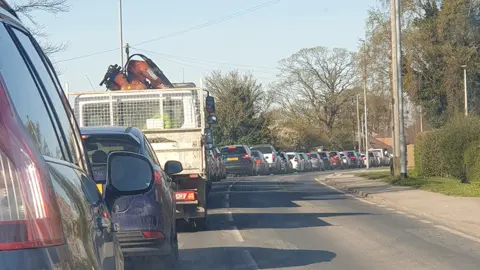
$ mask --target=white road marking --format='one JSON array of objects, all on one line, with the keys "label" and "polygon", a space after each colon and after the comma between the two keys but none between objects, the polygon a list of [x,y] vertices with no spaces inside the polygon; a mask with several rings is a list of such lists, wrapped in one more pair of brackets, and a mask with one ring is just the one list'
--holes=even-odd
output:
[{"label": "white road marking", "polygon": [[387,208],[387,206],[385,205],[376,205],[379,207],[383,208]]},{"label": "white road marking", "polygon": [[402,215],[405,215],[407,213],[400,211],[396,211],[395,213]]},{"label": "white road marking", "polygon": [[478,243],[480,243],[480,239],[470,235],[464,233],[447,227],[442,225],[434,225],[435,227],[446,231],[461,237],[474,241]]},{"label": "white road marking", "polygon": [[244,250],[243,253],[244,256],[243,256],[247,264],[246,266],[252,269],[256,270],[260,269],[259,268],[256,262],[251,255],[251,254],[248,250]]},{"label": "white road marking", "polygon": [[231,212],[229,210],[227,213],[227,221],[232,222],[233,222],[233,217]]},{"label": "white road marking", "polygon": [[417,218],[415,215],[407,214],[406,215],[406,216],[413,219]]},{"label": "white road marking", "polygon": [[232,235],[237,242],[244,242],[244,240],[236,226],[234,226],[230,229],[232,230],[229,230]]},{"label": "white road marking", "polygon": [[395,210],[394,208],[387,207],[386,210],[392,211],[396,211]]},{"label": "white road marking", "polygon": [[432,222],[431,221],[422,219],[423,220],[418,220],[421,222],[427,224],[431,224]]},{"label": "white road marking", "polygon": [[231,193],[227,193],[226,195],[225,193],[225,199],[228,200],[229,200],[230,194]]}]

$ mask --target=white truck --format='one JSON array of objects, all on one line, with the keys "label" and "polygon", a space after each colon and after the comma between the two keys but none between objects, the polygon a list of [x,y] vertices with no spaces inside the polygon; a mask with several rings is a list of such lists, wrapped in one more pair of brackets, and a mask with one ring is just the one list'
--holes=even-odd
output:
[{"label": "white truck", "polygon": [[213,180],[216,176],[213,171],[207,155],[208,145],[212,144],[210,124],[216,124],[216,117],[208,114],[214,113],[214,101],[212,97],[205,95],[204,89],[192,87],[193,88],[172,88],[152,90],[141,90],[69,93],[69,96],[73,96],[74,111],[80,127],[95,126],[117,126],[136,127],[141,129],[152,146],[161,164],[169,160],[176,160],[181,162],[183,166],[183,171],[173,177],[175,182],[177,211],[177,219],[183,219],[194,222],[197,227],[201,228],[205,226],[207,214],[207,197]]}]

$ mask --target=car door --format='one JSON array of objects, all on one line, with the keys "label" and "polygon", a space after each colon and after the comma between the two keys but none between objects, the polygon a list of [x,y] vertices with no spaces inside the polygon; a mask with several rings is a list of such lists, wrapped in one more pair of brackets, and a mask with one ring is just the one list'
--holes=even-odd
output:
[{"label": "car door", "polygon": [[[77,125],[49,61],[42,53],[34,39],[26,32],[19,28],[13,27],[7,27],[7,31],[13,37],[19,50],[8,50],[11,46],[2,44],[2,60],[7,61],[0,64],[4,67],[8,66],[8,72],[14,72],[15,76],[8,77],[21,78],[14,88],[23,90],[9,93],[18,113],[22,117],[27,128],[37,142],[37,147],[43,155],[49,167],[51,179],[56,195],[63,221],[62,225],[68,246],[76,259],[75,269],[114,269],[121,266],[121,256],[115,248],[114,234],[111,230],[108,211],[93,182],[86,174],[88,166],[84,158],[83,151]],[[13,68],[9,63],[20,63],[25,63],[24,67]]]}]

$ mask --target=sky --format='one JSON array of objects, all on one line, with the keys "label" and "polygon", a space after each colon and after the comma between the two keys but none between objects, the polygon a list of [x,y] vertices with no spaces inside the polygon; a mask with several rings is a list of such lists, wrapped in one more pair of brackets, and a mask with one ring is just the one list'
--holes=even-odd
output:
[{"label": "sky", "polygon": [[[195,82],[198,86],[201,78],[214,70],[251,72],[263,85],[275,81],[277,62],[304,48],[320,46],[345,48],[355,52],[359,46],[359,38],[363,37],[368,8],[376,4],[378,0],[282,0],[278,1],[260,0],[227,1],[213,0],[178,0],[174,1],[146,0],[123,0],[123,42],[131,44],[131,53],[142,53],[153,60],[172,82]],[[70,12],[55,15],[42,13],[35,13],[36,18],[44,27],[43,31],[49,34],[48,38],[53,42],[64,42],[69,44],[65,51],[54,54],[51,58],[61,73],[60,80],[69,85],[70,92],[87,91],[102,91],[106,88],[98,86],[110,64],[120,64],[119,11],[119,0],[70,0]]]}]

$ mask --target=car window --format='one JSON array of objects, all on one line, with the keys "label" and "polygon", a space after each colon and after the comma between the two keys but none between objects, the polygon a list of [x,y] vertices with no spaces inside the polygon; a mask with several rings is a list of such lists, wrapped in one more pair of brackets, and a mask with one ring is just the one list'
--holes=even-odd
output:
[{"label": "car window", "polygon": [[52,103],[52,107],[55,108],[55,112],[58,118],[57,119],[64,134],[67,141],[66,147],[67,146],[71,155],[73,163],[78,164],[78,143],[76,140],[69,117],[68,117],[63,103],[58,93],[57,86],[51,76],[51,74],[48,69],[31,40],[26,34],[14,28],[13,31],[19,40],[22,46],[26,52],[35,68],[45,88]]},{"label": "car window", "polygon": [[51,113],[48,109],[45,98],[40,93],[38,86],[15,44],[9,35],[5,27],[0,25],[0,46],[1,50],[0,65],[0,73],[4,80],[8,94],[20,118],[31,137],[37,150],[43,155],[59,159],[65,159],[61,142],[60,137],[52,122]]},{"label": "car window", "polygon": [[266,154],[270,154],[274,152],[271,147],[262,147],[258,146],[260,147],[253,147],[250,149],[260,151],[261,153]]},{"label": "car window", "polygon": [[294,154],[287,154],[287,155],[289,159],[293,159],[297,156]]},{"label": "car window", "polygon": [[232,147],[223,147],[221,151],[222,155],[237,155],[246,154],[247,152],[245,148],[241,146],[236,147],[234,146]]},{"label": "car window", "polygon": [[144,136],[145,145],[147,150],[147,152],[150,157],[153,161],[155,163],[159,166],[162,167],[153,148],[149,142],[148,141],[146,137]]}]

